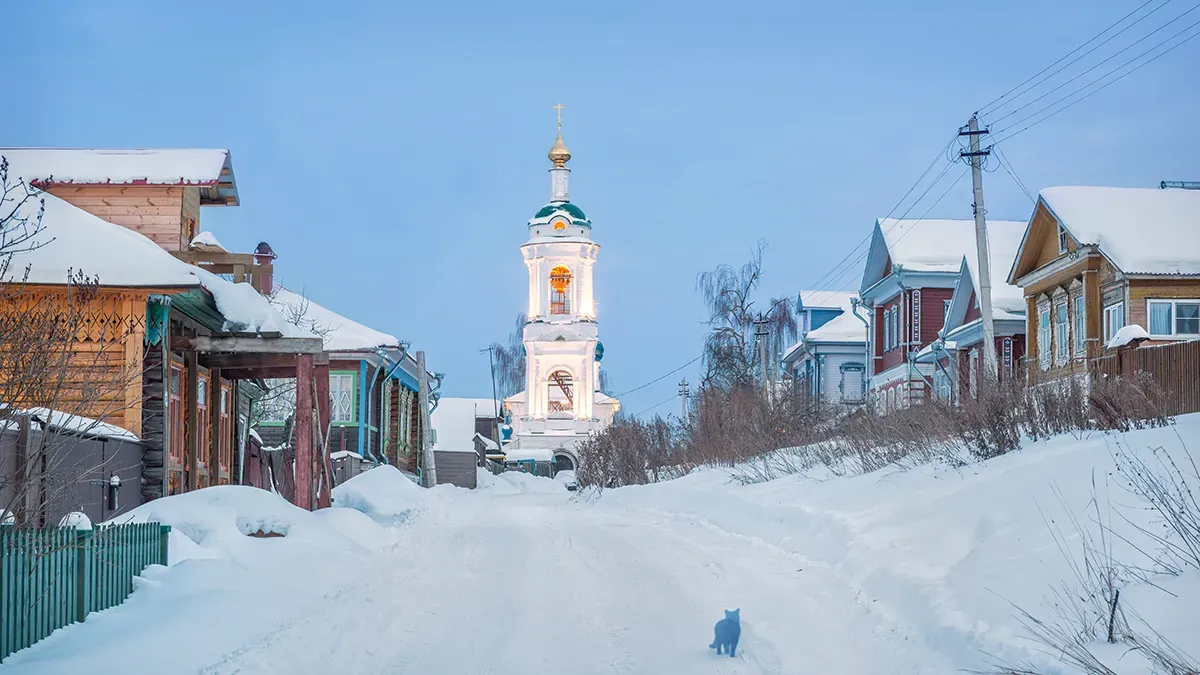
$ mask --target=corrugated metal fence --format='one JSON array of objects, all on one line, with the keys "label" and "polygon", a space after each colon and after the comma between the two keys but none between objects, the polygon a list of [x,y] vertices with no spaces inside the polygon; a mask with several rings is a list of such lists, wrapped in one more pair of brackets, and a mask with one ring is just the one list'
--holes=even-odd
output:
[{"label": "corrugated metal fence", "polygon": [[1200,339],[1191,341],[1123,349],[1112,355],[1094,359],[1090,364],[1092,378],[1105,379],[1122,377],[1131,378],[1145,372],[1164,393],[1167,415],[1177,415],[1200,411],[1200,350]]},{"label": "corrugated metal fence", "polygon": [[170,527],[151,522],[97,527],[90,531],[65,528],[19,529],[9,525],[0,526],[0,660],[44,638],[57,629],[83,619],[90,613],[120,604],[133,591],[133,578],[151,564],[166,564]]}]

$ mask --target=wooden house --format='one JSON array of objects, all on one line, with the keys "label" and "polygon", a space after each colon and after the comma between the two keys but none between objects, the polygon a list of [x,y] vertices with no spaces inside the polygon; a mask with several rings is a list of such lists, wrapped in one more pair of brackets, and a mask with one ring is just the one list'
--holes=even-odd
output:
[{"label": "wooden house", "polygon": [[[145,499],[238,480],[248,426],[247,411],[260,387],[254,382],[270,377],[298,378],[296,483],[306,488],[295,493],[295,503],[308,507],[317,504],[313,476],[327,471],[328,462],[315,462],[313,417],[328,418],[324,352],[320,339],[285,322],[259,292],[270,280],[270,256],[191,250],[189,245],[198,233],[201,205],[236,205],[238,195],[227,150],[122,150],[0,149],[12,164],[13,174],[46,192],[46,233],[54,238],[51,244],[28,254],[43,257],[48,274],[62,276],[68,269],[97,275],[105,305],[96,311],[85,343],[104,343],[103,351],[121,355],[120,364],[138,375],[129,382],[120,416],[104,411],[98,417],[139,434],[143,447],[142,493]],[[86,222],[95,235],[83,240],[68,229]],[[121,251],[136,251],[142,258],[130,263]],[[77,352],[101,351],[100,347],[78,346]],[[320,501],[328,502],[327,480]]]},{"label": "wooden house", "polygon": [[881,412],[927,400],[931,395],[934,364],[916,362],[916,355],[936,339],[943,326],[959,276],[964,256],[976,256],[974,220],[880,219],[875,224],[859,294],[871,314],[872,330],[870,336],[871,361],[868,367],[868,394]]},{"label": "wooden house", "polygon": [[[354,453],[369,466],[385,463],[415,474],[420,472],[424,458],[420,450],[423,434],[420,400],[420,371],[407,343],[341,315],[281,285],[271,295],[271,302],[291,322],[322,337],[329,362],[329,389],[331,400],[330,450],[334,453]],[[268,445],[285,445],[285,420],[269,419],[260,422],[258,431]],[[436,395],[437,374],[427,373],[426,398]]]},{"label": "wooden house", "polygon": [[1112,352],[1106,346],[1121,327],[1136,324],[1148,333],[1151,344],[1200,339],[1200,191],[1097,187],[1053,187],[1041,192],[1008,274],[1008,283],[1021,287],[1026,305],[1028,351],[1027,374],[1032,382],[1085,375],[1088,362]]},{"label": "wooden house", "polygon": [[[939,337],[920,351],[915,358],[917,364],[933,366],[933,396],[939,400],[956,403],[966,399],[977,397],[985,380],[984,330],[979,298],[980,292],[978,254],[964,255]],[[989,256],[992,273],[991,298],[997,372],[991,376],[1005,382],[1022,374],[1021,363],[1025,353],[1025,303],[1021,289],[1002,280],[1003,271],[1010,268],[1025,229],[1021,222],[993,221],[988,224]]]},{"label": "wooden house", "polygon": [[869,319],[855,314],[852,305],[855,294],[847,292],[801,291],[798,296],[797,310],[801,339],[786,351],[783,358],[783,368],[790,377],[796,390],[822,403],[851,407],[863,404],[866,400],[866,345]]}]

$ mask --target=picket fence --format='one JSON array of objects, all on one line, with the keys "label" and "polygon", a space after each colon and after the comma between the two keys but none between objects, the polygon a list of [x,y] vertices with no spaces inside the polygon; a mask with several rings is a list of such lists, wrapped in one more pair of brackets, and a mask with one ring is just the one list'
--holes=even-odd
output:
[{"label": "picket fence", "polygon": [[152,523],[131,523],[98,527],[93,530],[77,530],[68,528],[19,529],[10,525],[0,526],[0,660],[41,640],[57,629],[85,619],[88,614],[118,605],[132,593],[135,577],[151,564],[166,564],[170,527]]}]

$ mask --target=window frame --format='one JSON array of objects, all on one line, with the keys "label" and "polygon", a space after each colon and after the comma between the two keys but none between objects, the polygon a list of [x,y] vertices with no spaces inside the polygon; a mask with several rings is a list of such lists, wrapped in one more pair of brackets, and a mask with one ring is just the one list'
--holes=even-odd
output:
[{"label": "window frame", "polygon": [[1069,233],[1060,221],[1058,224],[1058,245],[1059,249],[1058,251],[1060,255],[1068,253],[1069,247]]},{"label": "window frame", "polygon": [[1072,324],[1072,347],[1075,356],[1086,356],[1086,300],[1084,295],[1081,293],[1071,297],[1071,302],[1073,314],[1071,318]]},{"label": "window frame", "polygon": [[[350,370],[338,370],[329,372],[330,382],[330,411],[331,423],[335,426],[350,426],[358,424],[357,413],[358,372]],[[335,387],[335,378],[348,378],[349,384],[347,395],[349,404],[348,413],[349,419],[338,419],[339,407],[334,395],[342,391],[341,387]]]},{"label": "window frame", "polygon": [[[1118,331],[1125,326],[1124,300],[1121,300],[1103,307],[1103,320],[1104,342],[1106,347]],[[1113,319],[1114,315],[1119,321],[1119,325],[1113,326]]]},{"label": "window frame", "polygon": [[[1182,298],[1146,298],[1146,317],[1147,331],[1152,339],[1163,339],[1172,340],[1196,338],[1200,337],[1200,330],[1195,333],[1181,333],[1178,329],[1180,317],[1178,311],[1178,305],[1196,305],[1200,308],[1200,299]],[[1156,304],[1166,304],[1171,306],[1171,312],[1170,323],[1171,333],[1155,333],[1152,329],[1152,307]],[[1184,320],[1191,320],[1195,317],[1188,317]]]},{"label": "window frame", "polygon": [[231,384],[223,379],[220,383],[220,402],[218,412],[218,425],[220,435],[218,441],[218,466],[221,471],[229,472],[232,465],[232,456],[231,452],[232,446],[232,409],[234,404]]},{"label": "window frame", "polygon": [[912,342],[919,346],[922,342],[920,331],[921,305],[921,293],[919,289],[914,289],[911,294],[911,306],[910,317],[912,324],[911,328]]},{"label": "window frame", "polygon": [[168,404],[168,428],[169,442],[168,449],[169,461],[182,466],[184,462],[184,425],[183,416],[185,407],[183,401],[183,389],[186,371],[182,365],[172,362],[169,369],[167,388]]},{"label": "window frame", "polygon": [[[547,278],[549,290],[549,316],[571,316],[573,311],[572,304],[572,295],[574,291],[575,274],[571,268],[564,264],[556,264],[551,267]],[[565,280],[561,291],[555,289],[556,276],[561,277],[561,273],[556,275],[556,270],[565,270]]]},{"label": "window frame", "polygon": [[890,330],[891,323],[890,314],[891,308],[884,308],[883,315],[882,342],[882,354],[886,354],[891,349]]},{"label": "window frame", "polygon": [[197,377],[197,446],[197,461],[199,466],[205,468],[209,465],[206,460],[209,452],[211,416],[210,415],[209,396],[211,392],[210,383],[210,377],[208,373],[201,371]]},{"label": "window frame", "polygon": [[[840,364],[839,369],[841,378],[839,386],[840,399],[842,403],[861,403],[864,401],[866,388],[866,374],[865,365],[857,362],[849,362]],[[847,373],[857,372],[859,380],[858,383],[858,389],[859,395],[854,398],[848,398],[846,391]]]},{"label": "window frame", "polygon": [[1052,302],[1052,336],[1054,347],[1054,363],[1059,366],[1064,365],[1068,362],[1070,354],[1070,316],[1068,298],[1064,292],[1054,298]]},{"label": "window frame", "polygon": [[969,393],[972,399],[978,399],[979,389],[980,351],[978,348],[972,348],[968,354],[968,379]]},{"label": "window frame", "polygon": [[1038,352],[1039,364],[1043,370],[1047,370],[1051,366],[1053,355],[1052,335],[1053,331],[1053,318],[1051,314],[1052,305],[1047,299],[1042,299],[1037,303],[1038,317]]},{"label": "window frame", "polygon": [[943,317],[943,328],[948,321],[950,309],[953,301],[948,299],[944,300]]}]

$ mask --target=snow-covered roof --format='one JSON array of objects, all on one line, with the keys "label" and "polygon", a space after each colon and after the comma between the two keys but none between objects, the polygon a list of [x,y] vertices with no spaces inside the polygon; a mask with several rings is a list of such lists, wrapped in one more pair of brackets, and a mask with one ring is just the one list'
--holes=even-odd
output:
[{"label": "snow-covered roof", "polygon": [[495,451],[500,449],[499,445],[496,441],[477,432],[473,438],[473,440],[477,440],[481,442],[486,449]]},{"label": "snow-covered roof", "polygon": [[801,308],[809,309],[818,308],[837,308],[849,311],[851,307],[851,299],[857,296],[857,292],[848,291],[806,290],[797,292]]},{"label": "snow-covered roof", "polygon": [[497,405],[493,399],[475,398],[454,398],[442,397],[431,416],[431,426],[436,433],[436,441],[432,449],[436,451],[475,452],[474,437],[476,433],[475,421],[477,417],[492,418],[496,415]]},{"label": "snow-covered roof", "polygon": [[213,295],[218,309],[226,320],[226,330],[233,332],[279,332],[283,337],[312,338],[318,337],[310,332],[294,325],[285,320],[267,298],[258,293],[250,283],[235,283],[196,267],[190,267],[193,273],[198,276],[204,289]]},{"label": "snow-covered roof", "polygon": [[11,429],[16,423],[10,418],[17,416],[28,416],[33,421],[51,428],[87,436],[120,441],[139,442],[138,436],[121,427],[94,419],[42,407],[36,407],[9,411],[5,415],[11,419],[5,423]]},{"label": "snow-covered roof", "polygon": [[203,185],[208,186],[217,184],[228,161],[229,153],[223,149],[75,149],[53,148],[0,148],[0,154],[7,158],[17,174],[30,182],[46,183],[103,184]]},{"label": "snow-covered roof", "polygon": [[[1026,309],[1023,291],[1020,287],[1008,284],[1006,280],[1007,272],[1012,266],[1026,230],[1026,224],[1014,221],[988,221],[988,237],[993,315],[995,319],[1023,318]],[[976,298],[979,295],[978,253],[974,250],[973,231],[972,233],[972,250],[964,256]]]},{"label": "snow-covered roof", "polygon": [[302,324],[318,332],[328,331],[324,336],[325,347],[327,351],[354,351],[374,348],[381,346],[396,347],[400,341],[394,336],[380,332],[343,316],[284,287],[278,287],[270,302],[290,316],[303,312]]},{"label": "snow-covered roof", "polygon": [[[976,254],[975,225],[973,220],[946,220],[900,219],[885,218],[878,221],[878,225],[893,265],[901,265],[908,270],[923,272],[958,272],[963,256]],[[1013,221],[998,221],[988,220],[989,229],[1014,225],[1024,230],[1026,223]]]},{"label": "snow-covered roof", "polygon": [[44,200],[45,210],[41,223],[43,229],[15,252],[8,271],[11,278],[20,279],[28,266],[28,284],[60,285],[68,283],[68,275],[72,272],[98,278],[101,285],[119,287],[184,288],[197,286],[199,282],[191,267],[181,262],[142,234],[121,226],[110,223],[49,194],[40,194],[25,201],[18,210],[15,202],[6,202],[0,206],[0,218],[17,210],[20,217],[29,217],[31,226],[35,223],[40,200]]},{"label": "snow-covered roof", "polygon": [[553,457],[552,450],[541,448],[518,448],[506,447],[505,450],[506,461],[512,462],[526,460],[530,460],[546,462],[552,461]]},{"label": "snow-covered roof", "polygon": [[1125,274],[1200,275],[1200,191],[1105,187],[1067,186],[1047,188],[1040,192],[1040,198],[1077,242],[1083,245],[1095,245]]},{"label": "snow-covered roof", "polygon": [[861,319],[848,310],[821,326],[807,333],[805,339],[809,342],[856,342],[861,343],[866,341],[866,332],[867,328]]}]

